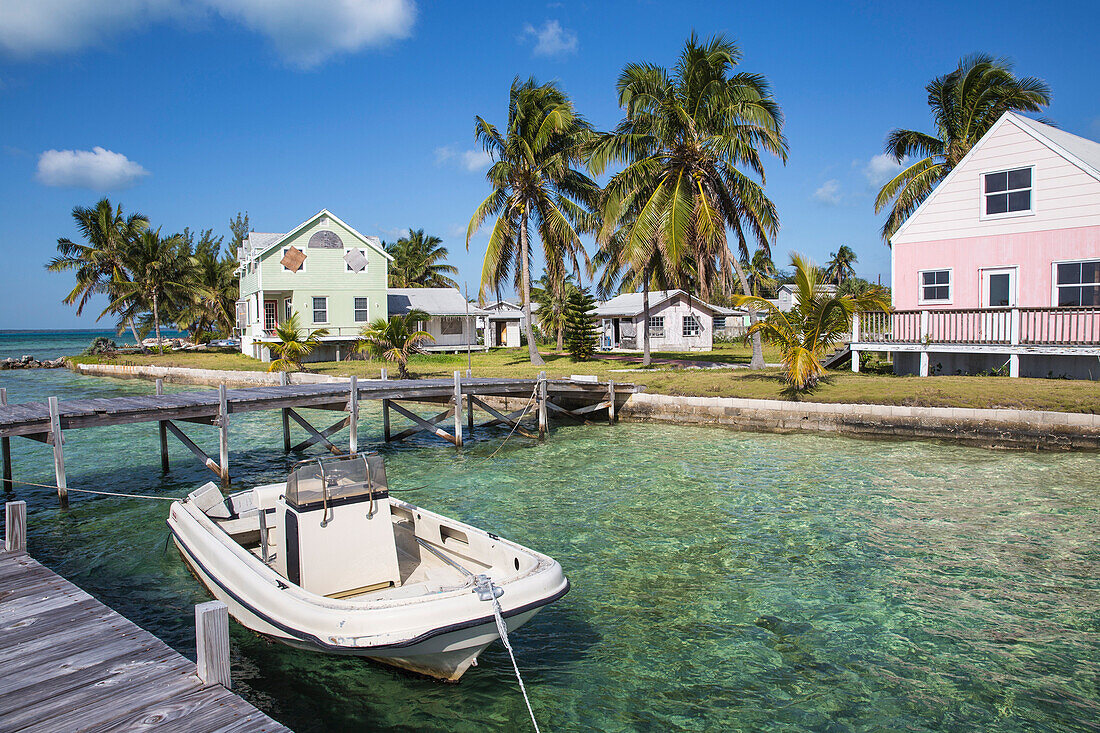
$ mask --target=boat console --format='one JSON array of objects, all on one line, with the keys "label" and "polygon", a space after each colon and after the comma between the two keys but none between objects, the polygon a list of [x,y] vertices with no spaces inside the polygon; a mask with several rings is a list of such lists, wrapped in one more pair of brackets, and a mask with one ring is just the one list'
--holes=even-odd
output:
[{"label": "boat console", "polygon": [[281,524],[274,568],[291,582],[312,593],[335,598],[341,598],[395,585],[401,581],[383,458],[374,452],[347,458],[313,459],[300,462],[289,475],[283,495],[276,501],[275,508]]}]

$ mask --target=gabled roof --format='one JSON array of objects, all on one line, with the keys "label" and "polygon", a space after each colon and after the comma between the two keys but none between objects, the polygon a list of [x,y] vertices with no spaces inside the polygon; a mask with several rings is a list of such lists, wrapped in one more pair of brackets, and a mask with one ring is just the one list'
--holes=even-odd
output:
[{"label": "gabled roof", "polygon": [[[838,285],[831,283],[822,283],[820,287],[822,288],[822,292],[831,293],[838,291]],[[793,283],[784,283],[779,286],[777,290],[783,290],[789,292],[795,292],[797,288],[797,285]]]},{"label": "gabled roof", "polygon": [[893,245],[893,239],[905,231],[913,220],[918,217],[929,203],[946,184],[953,179],[975,153],[1006,124],[1013,124],[1036,140],[1098,180],[1100,180],[1100,143],[1064,131],[1013,112],[1006,112],[993,125],[983,137],[979,139],[960,161],[898,228],[889,240]]},{"label": "gabled roof", "polygon": [[387,295],[388,313],[392,315],[404,314],[413,309],[422,310],[434,316],[486,316],[489,312],[468,303],[462,293],[453,288],[390,288]]},{"label": "gabled roof", "polygon": [[283,234],[250,232],[248,241],[254,257],[259,257],[306,229],[322,216],[327,216],[340,225],[362,242],[384,256],[388,261],[393,261],[393,257],[384,250],[378,237],[365,236],[326,209],[323,209],[301,223],[289,232]]},{"label": "gabled roof", "polygon": [[[600,302],[589,313],[598,317],[635,317],[643,312],[643,293],[639,292],[620,294],[606,301]],[[650,310],[655,309],[672,299],[682,295],[689,298],[692,306],[704,308],[713,312],[719,308],[690,295],[682,290],[668,290],[664,291],[649,291]]]}]

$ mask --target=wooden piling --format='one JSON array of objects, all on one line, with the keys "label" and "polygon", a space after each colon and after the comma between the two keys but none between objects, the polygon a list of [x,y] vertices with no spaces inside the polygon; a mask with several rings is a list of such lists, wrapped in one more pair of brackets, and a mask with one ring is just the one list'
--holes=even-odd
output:
[{"label": "wooden piling", "polygon": [[357,376],[350,376],[349,425],[349,456],[355,456],[357,452],[357,429],[359,417],[359,410]]},{"label": "wooden piling", "polygon": [[384,439],[387,443],[391,440],[390,417],[390,400],[386,399],[382,399],[383,425]]},{"label": "wooden piling", "polygon": [[[289,408],[281,408],[281,415],[283,438],[284,452],[290,452],[291,448]],[[287,386],[289,382],[287,372],[281,370],[280,375],[280,386]]]},{"label": "wooden piling", "polygon": [[467,398],[467,432],[472,436],[475,424],[474,403],[474,395],[468,393]]},{"label": "wooden piling", "polygon": [[5,537],[4,548],[6,552],[22,552],[26,550],[26,501],[18,501],[5,503]]},{"label": "wooden piling", "polygon": [[[169,461],[168,448],[167,427],[164,421],[159,421],[158,424],[162,471],[169,472]],[[157,378],[155,382],[155,391],[156,395],[160,396],[164,394],[164,386],[162,378]]]},{"label": "wooden piling", "polygon": [[[13,489],[10,438],[5,437],[0,440],[0,453],[2,453],[2,474],[3,488],[5,492],[11,492]],[[7,406],[7,401],[6,388],[0,388],[0,406]]]},{"label": "wooden piling", "polygon": [[456,447],[461,448],[463,444],[463,411],[462,396],[461,371],[457,370],[454,373],[454,429],[455,443]]},{"label": "wooden piling", "polygon": [[220,467],[222,488],[230,486],[229,461],[229,416],[225,384],[220,384],[218,390],[219,402],[218,425],[219,429]]},{"label": "wooden piling", "polygon": [[546,437],[548,430],[548,416],[547,399],[548,395],[546,371],[539,372],[537,387],[538,399],[538,433],[540,440]]},{"label": "wooden piling", "polygon": [[231,688],[228,620],[228,610],[226,605],[219,601],[211,601],[195,605],[196,641],[196,674],[205,686],[221,685],[227,689]]},{"label": "wooden piling", "polygon": [[59,505],[63,508],[68,508],[67,487],[63,449],[63,437],[60,424],[58,401],[57,397],[52,396],[47,399],[50,418],[50,437],[53,449],[56,484],[58,488]]},{"label": "wooden piling", "polygon": [[385,367],[381,367],[380,372],[380,379],[384,381],[388,379],[387,372],[387,368]]},{"label": "wooden piling", "polygon": [[608,384],[608,419],[609,425],[614,424],[616,417],[616,399],[614,383],[613,381],[609,379]]}]

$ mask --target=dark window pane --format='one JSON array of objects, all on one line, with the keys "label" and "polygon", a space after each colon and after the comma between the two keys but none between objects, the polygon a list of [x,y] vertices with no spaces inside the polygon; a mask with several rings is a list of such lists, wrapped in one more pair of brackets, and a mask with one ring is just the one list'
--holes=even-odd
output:
[{"label": "dark window pane", "polygon": [[1008,198],[1007,194],[998,194],[986,196],[986,214],[998,214],[1007,212],[1008,208]]},{"label": "dark window pane", "polygon": [[942,270],[936,272],[936,284],[949,284],[949,280],[950,274],[948,270]]},{"label": "dark window pane", "polygon": [[1100,262],[1086,262],[1081,264],[1081,283],[1100,283]]},{"label": "dark window pane", "polygon": [[933,289],[934,291],[933,297],[937,300],[947,300],[949,296],[949,288],[945,286],[938,286]]},{"label": "dark window pane", "polygon": [[1081,288],[1077,287],[1062,287],[1058,289],[1058,306],[1076,306],[1081,305]]},{"label": "dark window pane", "polygon": [[1008,173],[994,173],[985,175],[986,192],[991,193],[1003,191],[1007,190],[1007,185]]},{"label": "dark window pane", "polygon": [[1008,189],[1031,188],[1031,168],[1025,168],[1008,172],[1007,177]]},{"label": "dark window pane", "polygon": [[922,275],[922,280],[923,284],[927,285],[935,283],[936,272],[923,272]]},{"label": "dark window pane", "polygon": [[1100,306],[1100,286],[1095,285],[1093,286],[1085,287],[1081,288],[1081,305],[1088,306]]},{"label": "dark window pane", "polygon": [[1025,211],[1030,210],[1031,190],[1015,191],[1008,194],[1008,211]]},{"label": "dark window pane", "polygon": [[1009,292],[1010,276],[1007,274],[995,274],[989,276],[989,306],[994,307],[1001,307],[1009,305]]},{"label": "dark window pane", "polygon": [[1068,284],[1072,284],[1081,282],[1081,263],[1065,263],[1057,265],[1057,283],[1061,285]]}]

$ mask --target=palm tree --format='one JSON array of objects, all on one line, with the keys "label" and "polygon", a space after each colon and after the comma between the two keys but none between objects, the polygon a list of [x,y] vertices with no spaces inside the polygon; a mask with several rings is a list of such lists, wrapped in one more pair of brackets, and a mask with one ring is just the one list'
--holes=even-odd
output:
[{"label": "palm tree", "polygon": [[572,276],[565,276],[564,281],[559,283],[547,270],[534,284],[531,289],[531,299],[539,305],[538,314],[540,328],[544,334],[548,335],[552,332],[556,334],[556,341],[557,351],[561,352],[564,347],[564,335],[566,319],[566,309],[569,296],[578,288]]},{"label": "palm tree", "polygon": [[841,245],[836,253],[831,253],[829,261],[826,265],[827,279],[838,285],[855,276],[854,263],[859,260],[853,250],[846,245]]},{"label": "palm tree", "polygon": [[272,343],[270,349],[279,357],[270,364],[268,371],[304,371],[303,362],[322,342],[322,338],[328,335],[328,329],[304,330],[300,328],[299,314],[295,312],[276,327],[276,335],[279,339],[279,343]]},{"label": "palm tree", "polygon": [[150,312],[152,316],[158,349],[161,343],[161,308],[177,308],[192,297],[188,282],[190,257],[186,255],[179,236],[161,237],[160,230],[144,229],[123,256],[123,274],[111,281],[109,289],[116,295],[110,306],[131,320],[141,312]]},{"label": "palm tree", "polygon": [[[57,240],[57,254],[45,267],[51,272],[75,271],[76,283],[73,289],[62,301],[68,304],[76,304],[78,317],[93,294],[107,294],[112,302],[115,298],[110,289],[111,282],[125,280],[123,260],[127,250],[141,232],[149,226],[148,218],[136,212],[124,218],[121,205],[115,208],[106,196],[92,208],[76,206],[72,211],[72,217],[85,242],[76,243],[65,237]],[[126,322],[139,346],[144,350],[133,319],[129,318]],[[110,305],[96,320],[112,310]]]},{"label": "palm tree", "polygon": [[[625,166],[608,183],[602,203],[601,244],[609,241],[624,225],[629,232],[620,254],[648,286],[646,272],[655,267],[664,270],[674,286],[697,291],[704,300],[713,292],[730,292],[736,276],[746,296],[751,292],[740,259],[749,260],[748,237],[755,238],[758,247],[770,253],[769,239],[777,234],[779,223],[775,207],[761,187],[765,179],[761,148],[786,161],[787,144],[781,132],[782,114],[763,75],[733,71],[742,56],[736,44],[719,35],[702,44],[691,34],[673,71],[649,64],[627,64],[617,83],[620,105],[626,113],[614,132],[601,136],[590,155],[590,170],[598,175],[614,164]],[[763,367],[763,353],[759,338],[754,338],[752,367]],[[727,229],[733,232],[741,257],[733,257],[727,244]],[[743,165],[760,178],[760,183],[738,168]]]},{"label": "palm tree", "polygon": [[507,125],[503,132],[478,115],[474,136],[495,161],[486,175],[494,190],[476,209],[467,228],[466,245],[488,217],[496,217],[483,262],[480,295],[498,287],[514,268],[520,282],[530,360],[535,365],[544,364],[534,338],[531,311],[531,249],[529,228],[533,223],[541,242],[546,267],[553,272],[565,272],[567,262],[579,277],[581,258],[588,266],[588,258],[577,231],[591,225],[588,209],[595,205],[599,191],[595,183],[577,169],[584,148],[592,134],[590,125],[575,112],[569,98],[553,83],[538,85],[533,78],[521,83],[517,77],[511,85]]},{"label": "palm tree", "polygon": [[446,263],[448,252],[447,248],[442,246],[442,239],[431,235],[425,235],[424,229],[414,230],[410,228],[408,236],[399,238],[396,242],[385,245],[385,249],[394,259],[389,268],[389,286],[402,288],[421,287],[436,287],[457,288],[457,282],[448,275],[457,275],[458,271],[456,267]]},{"label": "palm tree", "polygon": [[918,207],[941,180],[954,169],[975,144],[1006,111],[1036,112],[1050,104],[1051,90],[1045,81],[1034,77],[1016,78],[1012,72],[1013,65],[1010,60],[981,54],[961,58],[956,70],[932,80],[926,87],[935,128],[934,134],[904,129],[894,129],[887,138],[885,152],[899,164],[914,159],[882,187],[875,200],[876,214],[889,206],[890,210],[882,229],[882,236],[887,243],[906,218]]},{"label": "palm tree", "polygon": [[852,315],[860,311],[889,308],[889,296],[881,287],[873,286],[861,295],[843,295],[827,292],[824,272],[801,254],[792,254],[792,263],[795,267],[796,305],[791,311],[783,312],[768,300],[754,296],[741,296],[737,298],[737,305],[768,312],[768,318],[750,325],[749,333],[759,333],[780,347],[783,353],[784,372],[787,383],[799,392],[812,388],[825,373],[822,360],[829,351],[842,342],[850,327]]},{"label": "palm tree", "polygon": [[745,271],[750,284],[751,295],[760,296],[762,292],[773,292],[776,284],[777,271],[770,255],[766,250],[758,249],[753,252],[751,260],[741,263]]},{"label": "palm tree", "polygon": [[363,328],[357,350],[397,364],[400,379],[409,379],[410,375],[407,368],[407,361],[411,354],[420,350],[421,344],[435,340],[428,332],[416,328],[418,322],[427,322],[430,317],[428,313],[414,309],[404,314],[392,315],[389,319],[379,318]]}]

